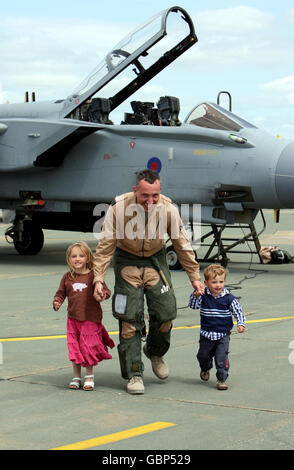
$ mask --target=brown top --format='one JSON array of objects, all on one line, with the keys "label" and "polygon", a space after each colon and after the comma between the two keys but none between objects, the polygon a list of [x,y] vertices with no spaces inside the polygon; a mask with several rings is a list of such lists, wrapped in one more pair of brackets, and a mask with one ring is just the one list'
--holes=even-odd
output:
[{"label": "brown top", "polygon": [[[68,317],[78,319],[76,320],[83,321],[88,320],[96,323],[100,323],[102,319],[102,309],[100,303],[94,299],[93,294],[94,288],[93,284],[94,274],[92,270],[88,273],[84,274],[75,273],[74,279],[72,279],[69,272],[65,273],[62,278],[58,289],[54,297],[54,301],[58,299],[62,304],[67,296],[68,300]],[[104,290],[106,294],[106,298],[110,298],[111,292],[104,282]]]},{"label": "brown top", "polygon": [[107,212],[102,230],[102,236],[98,243],[94,257],[94,282],[103,282],[108,267],[116,247],[137,256],[149,257],[161,250],[165,244],[164,234],[168,234],[178,255],[180,261],[191,281],[200,280],[199,266],[197,262],[192,248],[178,211],[169,198],[161,194],[155,208],[154,215],[150,218],[151,223],[145,223],[145,214],[140,218],[136,210],[136,197],[133,192],[129,192],[116,197],[114,202]]}]

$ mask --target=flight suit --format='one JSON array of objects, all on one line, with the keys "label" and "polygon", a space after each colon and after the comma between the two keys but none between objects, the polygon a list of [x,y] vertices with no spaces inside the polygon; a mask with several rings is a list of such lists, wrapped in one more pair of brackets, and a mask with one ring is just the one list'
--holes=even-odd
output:
[{"label": "flight suit", "polygon": [[165,234],[169,235],[181,263],[185,269],[191,281],[200,280],[199,267],[184,228],[178,211],[169,198],[160,195],[159,200],[150,213],[146,213],[142,207],[136,203],[136,196],[132,193],[127,193],[117,197],[107,212],[102,231],[102,237],[99,242],[94,257],[94,282],[103,282],[106,271],[113,256],[114,263],[115,283],[112,305],[113,314],[119,321],[119,343],[118,348],[122,378],[129,379],[134,375],[142,375],[144,367],[141,357],[141,340],[146,334],[144,311],[144,295],[146,298],[149,317],[149,327],[146,342],[148,356],[162,356],[169,350],[172,321],[177,316],[176,300],[166,259],[165,248]]}]

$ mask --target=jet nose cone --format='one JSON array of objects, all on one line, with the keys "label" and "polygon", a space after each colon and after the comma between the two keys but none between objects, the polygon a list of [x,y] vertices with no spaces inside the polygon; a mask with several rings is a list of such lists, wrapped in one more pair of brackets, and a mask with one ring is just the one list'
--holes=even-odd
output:
[{"label": "jet nose cone", "polygon": [[8,127],[6,124],[2,123],[0,123],[0,135],[2,135],[7,131]]},{"label": "jet nose cone", "polygon": [[294,142],[289,144],[288,144],[282,152],[279,158],[276,169],[276,187],[277,195],[282,205],[287,208],[294,208]]}]

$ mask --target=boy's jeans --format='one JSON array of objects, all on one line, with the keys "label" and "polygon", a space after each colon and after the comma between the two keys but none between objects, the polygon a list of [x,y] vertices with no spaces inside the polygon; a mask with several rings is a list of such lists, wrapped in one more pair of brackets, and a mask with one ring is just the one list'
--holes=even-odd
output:
[{"label": "boy's jeans", "polygon": [[229,363],[228,356],[229,350],[230,334],[228,334],[219,340],[212,340],[208,339],[201,335],[199,341],[199,349],[197,354],[197,358],[199,362],[201,370],[205,372],[212,368],[212,361],[214,356],[215,361],[215,365],[217,370],[216,375],[217,379],[221,382],[225,382],[228,376],[229,367]]}]

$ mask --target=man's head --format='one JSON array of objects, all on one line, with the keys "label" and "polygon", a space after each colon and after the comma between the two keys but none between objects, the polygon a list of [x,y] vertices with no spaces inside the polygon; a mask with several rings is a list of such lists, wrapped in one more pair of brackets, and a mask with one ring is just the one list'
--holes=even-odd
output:
[{"label": "man's head", "polygon": [[137,203],[143,206],[144,209],[147,213],[152,204],[157,204],[159,199],[161,188],[161,183],[159,175],[156,171],[150,169],[146,169],[141,171],[136,174],[136,186],[133,186],[133,191],[136,197]]}]

